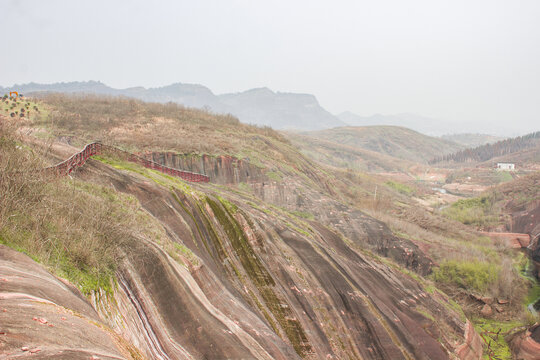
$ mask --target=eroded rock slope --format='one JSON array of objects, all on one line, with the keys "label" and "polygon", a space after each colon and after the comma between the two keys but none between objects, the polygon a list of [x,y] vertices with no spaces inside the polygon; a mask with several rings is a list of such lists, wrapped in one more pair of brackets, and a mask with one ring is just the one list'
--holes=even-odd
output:
[{"label": "eroded rock slope", "polygon": [[[169,239],[178,245],[179,253],[167,253],[155,239],[143,239],[126,249],[123,262],[119,264],[118,285],[113,298],[96,300],[96,307],[109,324],[150,358],[262,358],[288,359],[297,358],[330,359],[412,359],[479,358],[482,349],[479,338],[463,315],[438,291],[428,291],[414,278],[387,264],[322,223],[288,216],[286,212],[257,200],[239,202],[237,198],[224,195],[219,186],[207,185],[190,187],[175,181],[168,183],[94,163],[81,176],[89,181],[96,181],[135,196],[145,210],[161,223]],[[373,239],[385,235],[374,227],[368,236]]]},{"label": "eroded rock slope", "polygon": [[102,323],[98,313],[73,285],[55,278],[42,267],[27,256],[0,244],[0,358],[9,359],[27,358],[31,354],[32,358],[79,359],[130,359],[132,354],[137,355],[137,351]]}]

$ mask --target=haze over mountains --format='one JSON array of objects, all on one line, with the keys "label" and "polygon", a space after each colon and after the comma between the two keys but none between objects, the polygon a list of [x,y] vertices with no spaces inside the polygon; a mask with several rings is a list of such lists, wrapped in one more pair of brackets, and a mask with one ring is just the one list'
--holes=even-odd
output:
[{"label": "haze over mountains", "polygon": [[[361,116],[347,111],[336,116],[349,125],[356,126],[385,125],[406,127],[430,136],[442,136],[451,134],[464,133],[478,135],[491,134],[484,139],[477,137],[474,139],[466,139],[460,138],[466,142],[472,142],[474,147],[475,146],[495,141],[497,137],[517,136],[529,132],[529,130],[515,128],[514,124],[503,125],[496,128],[487,128],[483,125],[470,122],[450,121],[431,118],[415,114],[408,113],[392,114],[376,114],[369,116]],[[460,140],[456,142],[464,144]]]},{"label": "haze over mountains", "polygon": [[[305,136],[324,141],[342,145],[355,149],[361,149],[386,155],[394,158],[421,163],[425,163],[435,156],[439,156],[449,154],[455,152],[464,148],[464,146],[451,141],[439,138],[427,136],[407,128],[395,126],[366,126],[364,127],[343,127],[324,130],[307,132],[303,133]],[[377,160],[382,162],[382,158]]]},{"label": "haze over mountains", "polygon": [[315,130],[347,125],[344,122],[321,107],[314,95],[276,92],[266,88],[251,89],[243,92],[219,95],[214,94],[211,90],[202,85],[177,83],[157,88],[150,88],[136,87],[124,89],[114,89],[100,82],[90,81],[49,84],[40,84],[32,83],[5,88],[0,87],[0,91],[5,92],[15,90],[23,93],[40,92],[89,93],[132,97],[144,101],[164,103],[169,102],[175,102],[189,107],[204,108],[216,113],[229,113],[239,118],[241,122],[264,126],[270,126],[276,129],[290,129]]},{"label": "haze over mountains", "polygon": [[519,135],[520,130],[510,127],[503,129],[486,129],[470,123],[465,124],[443,121],[409,113],[386,115],[377,114],[370,116],[361,116],[348,111],[335,116],[322,107],[314,95],[273,91],[264,87],[241,92],[217,95],[204,85],[179,83],[155,88],[134,87],[123,89],[112,88],[99,81],[88,81],[47,84],[30,83],[8,87],[0,87],[0,92],[17,91],[23,93],[40,92],[89,93],[132,97],[140,100],[160,103],[173,102],[191,107],[208,109],[216,113],[229,113],[239,118],[241,122],[263,126],[269,126],[275,129],[317,130],[343,126],[391,125],[406,127],[431,136],[438,136],[460,132],[494,133],[498,135],[511,136]]}]

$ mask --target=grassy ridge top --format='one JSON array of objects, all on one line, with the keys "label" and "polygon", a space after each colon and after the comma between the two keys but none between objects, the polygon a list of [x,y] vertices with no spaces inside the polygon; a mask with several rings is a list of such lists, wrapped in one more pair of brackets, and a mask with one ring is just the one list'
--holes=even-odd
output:
[{"label": "grassy ridge top", "polygon": [[[144,102],[130,98],[89,95],[44,94],[39,96],[40,100],[50,107],[50,115],[42,120],[44,125],[48,126],[57,134],[78,136],[87,140],[100,139],[141,149],[148,148],[173,149],[179,152],[195,152],[214,153],[235,152],[249,140],[253,140],[255,136],[268,137],[282,142],[286,140],[277,132],[267,127],[256,127],[240,123],[237,118],[230,115],[219,115],[202,110],[189,108],[173,103],[161,104]],[[196,137],[192,134],[205,135]]]},{"label": "grassy ridge top", "polygon": [[303,135],[310,136],[315,138],[334,142],[340,144],[373,151],[392,156],[401,159],[424,163],[436,156],[447,154],[460,150],[463,146],[450,141],[421,134],[417,132],[407,128],[396,126],[365,126],[361,127],[342,127],[318,131],[302,133]]},{"label": "grassy ridge top", "polygon": [[248,158],[251,163],[262,168],[272,169],[277,167],[284,172],[294,172],[298,169],[310,167],[309,161],[298,152],[282,134],[268,127],[261,127],[244,124],[231,115],[221,115],[172,103],[163,104],[149,103],[127,98],[87,95],[44,94],[39,96],[40,104],[47,109],[47,114],[36,121],[30,122],[30,126],[43,128],[55,137],[72,138],[80,143],[94,141],[99,141],[118,146],[134,152],[145,151],[168,151],[179,153],[218,155],[230,155],[241,159]]},{"label": "grassy ridge top", "polygon": [[299,148],[301,152],[310,158],[327,165],[342,168],[347,168],[370,172],[401,171],[406,172],[410,167],[414,165],[414,162],[397,158],[383,153],[315,137],[291,133],[285,133],[291,142]]}]

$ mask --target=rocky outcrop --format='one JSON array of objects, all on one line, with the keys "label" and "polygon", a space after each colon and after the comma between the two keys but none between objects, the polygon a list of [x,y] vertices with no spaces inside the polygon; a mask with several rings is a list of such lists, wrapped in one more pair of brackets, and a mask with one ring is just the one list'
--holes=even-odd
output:
[{"label": "rocky outcrop", "polygon": [[[445,359],[460,355],[463,359],[480,358],[481,352],[473,345],[463,354],[462,344],[472,344],[474,336],[464,318],[452,308],[447,298],[438,292],[427,293],[416,280],[367,255],[351,241],[325,225],[315,221],[301,222],[268,208],[263,204],[248,206],[243,202],[218,196],[208,187],[202,186],[172,190],[162,187],[140,176],[114,170],[100,164],[81,175],[89,180],[101,182],[136,197],[144,209],[162,224],[170,241],[183,246],[193,255],[178,263],[153,239],[139,240],[125,250],[125,258],[119,266],[118,287],[113,299],[97,307],[109,324],[151,358],[223,358],[330,359],[353,358],[376,359]],[[372,227],[370,237],[380,237],[377,225]]]},{"label": "rocky outcrop", "polygon": [[467,360],[478,359],[483,352],[483,346],[482,341],[480,337],[476,332],[471,322],[467,321],[464,334],[465,342],[456,349],[456,353],[458,358],[462,360]]},{"label": "rocky outcrop", "polygon": [[509,341],[511,347],[513,351],[514,355],[516,359],[525,360],[540,360],[540,325],[537,324],[529,329],[528,329],[518,333],[513,336]]},{"label": "rocky outcrop", "polygon": [[511,203],[506,206],[511,209],[514,208],[511,218],[512,219],[511,228],[513,231],[517,231],[529,234],[530,238],[529,244],[527,246],[530,251],[530,255],[534,265],[535,265],[534,275],[540,280],[540,207],[540,200],[529,202],[525,208],[515,208]]},{"label": "rocky outcrop", "polygon": [[495,240],[499,240],[504,242],[507,246],[515,249],[526,248],[530,245],[531,240],[529,234],[516,233],[496,232],[480,232],[483,234]]},{"label": "rocky outcrop", "polygon": [[0,358],[19,359],[32,354],[34,358],[83,359],[128,359],[137,354],[136,349],[128,346],[116,335],[105,327],[96,311],[74,286],[53,276],[27,256],[0,244]]},{"label": "rocky outcrop", "polygon": [[[538,201],[534,201],[530,203],[523,209],[517,208],[512,212],[512,216],[511,231],[530,234],[532,236],[540,234],[540,229],[535,229],[540,222],[540,200]],[[508,208],[513,208],[512,203],[507,205]]]},{"label": "rocky outcrop", "polygon": [[286,208],[292,211],[301,211],[310,213],[320,222],[337,230],[355,242],[358,246],[369,249],[423,275],[429,274],[434,263],[412,241],[394,236],[388,227],[384,223],[367,216],[360,211],[349,208],[323,194],[323,192],[332,193],[332,185],[321,180],[318,174],[307,171],[308,167],[301,170],[308,174],[310,178],[323,189],[307,188],[293,176],[289,176],[279,182],[265,177],[265,170],[251,164],[246,160],[241,160],[228,156],[213,157],[205,155],[201,156],[181,155],[170,153],[152,153],[144,156],[147,158],[164,165],[189,171],[206,173],[213,183],[234,185],[242,182],[248,184],[256,197],[265,202]]},{"label": "rocky outcrop", "polygon": [[264,170],[250,163],[248,159],[238,159],[234,157],[226,155],[214,156],[206,155],[178,154],[170,152],[164,153],[150,153],[142,154],[143,157],[152,161],[174,168],[204,174],[210,177],[211,183],[224,184],[231,184],[261,182],[265,180]]}]

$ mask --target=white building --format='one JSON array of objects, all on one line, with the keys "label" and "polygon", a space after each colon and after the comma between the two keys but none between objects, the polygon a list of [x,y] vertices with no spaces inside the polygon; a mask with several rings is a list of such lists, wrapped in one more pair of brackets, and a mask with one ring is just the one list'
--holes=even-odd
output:
[{"label": "white building", "polygon": [[497,170],[504,171],[511,171],[515,170],[515,164],[513,163],[497,163]]}]

